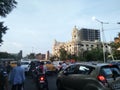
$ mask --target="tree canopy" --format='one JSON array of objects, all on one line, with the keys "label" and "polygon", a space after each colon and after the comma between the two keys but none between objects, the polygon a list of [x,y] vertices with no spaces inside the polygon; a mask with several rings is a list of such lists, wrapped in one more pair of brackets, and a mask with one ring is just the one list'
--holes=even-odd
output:
[{"label": "tree canopy", "polygon": [[[2,37],[4,33],[5,35],[7,28],[8,30],[7,26],[4,26],[2,21],[1,23],[0,21],[0,43],[1,43],[3,42]],[[1,45],[2,44],[0,44],[0,45]]]},{"label": "tree canopy", "polygon": [[17,2],[14,0],[0,0],[0,16],[4,17],[8,16],[6,15],[9,14],[13,9],[14,8],[16,7]]},{"label": "tree canopy", "polygon": [[[0,16],[2,17],[6,17],[8,13],[9,14],[16,6],[17,2],[14,0],[0,0]],[[5,23],[0,21],[0,46],[3,41],[2,39],[3,35],[4,34],[5,34],[8,29],[7,26],[4,26],[3,23]]]}]

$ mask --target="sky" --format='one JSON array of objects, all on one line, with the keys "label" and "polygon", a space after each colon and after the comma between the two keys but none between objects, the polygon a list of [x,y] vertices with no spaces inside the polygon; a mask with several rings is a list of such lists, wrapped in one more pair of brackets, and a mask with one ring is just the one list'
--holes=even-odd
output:
[{"label": "sky", "polygon": [[101,29],[101,23],[95,20],[92,20],[92,17],[97,17],[95,18],[103,22],[107,22],[110,24],[103,24],[105,38],[104,38],[106,42],[109,42],[114,40],[114,38],[118,36],[118,32],[120,32],[120,24],[117,24],[117,22],[120,22],[120,0],[16,0],[18,3],[16,8],[9,14],[8,14],[6,18],[4,18],[0,17],[0,21],[4,21],[4,25],[8,27],[9,29],[5,35],[3,37],[4,42],[0,48],[0,51],[3,52],[13,53],[17,53],[21,50],[23,50],[23,55],[26,56],[26,55],[32,53],[30,52],[39,53],[45,53],[49,50],[51,54],[52,52],[52,48],[54,40],[56,40],[62,42],[66,42],[71,41],[72,37],[71,38],[72,31],[75,25],[78,29],[84,28],[95,29]]}]

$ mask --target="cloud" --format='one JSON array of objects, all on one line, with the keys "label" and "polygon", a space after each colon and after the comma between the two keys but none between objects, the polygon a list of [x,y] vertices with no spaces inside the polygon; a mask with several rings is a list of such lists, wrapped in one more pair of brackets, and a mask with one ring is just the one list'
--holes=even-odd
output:
[{"label": "cloud", "polygon": [[15,42],[13,42],[10,44],[17,48],[22,48],[24,46],[22,44]]},{"label": "cloud", "polygon": [[3,44],[0,48],[2,49],[0,50],[4,52],[5,51],[9,52],[8,51],[10,52],[8,53],[19,52],[21,49],[22,51],[23,45],[22,44],[15,42],[7,42],[3,43]]}]

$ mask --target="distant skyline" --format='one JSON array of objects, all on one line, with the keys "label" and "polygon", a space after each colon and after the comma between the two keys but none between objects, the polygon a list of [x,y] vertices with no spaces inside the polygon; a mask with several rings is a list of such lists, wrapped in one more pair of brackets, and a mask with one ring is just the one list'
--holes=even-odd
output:
[{"label": "distant skyline", "polygon": [[6,25],[9,29],[5,35],[3,36],[3,40],[4,40],[3,44],[0,48],[0,52],[17,53],[21,50],[23,50],[23,54],[24,56],[32,52],[39,53],[45,53],[49,50],[51,54],[52,50],[52,46],[55,39],[58,41],[62,42],[66,42],[71,41],[72,37],[71,36],[72,30],[76,25],[78,29],[84,28],[97,29],[101,29],[101,25],[99,22],[91,20],[93,16],[100,20],[104,22],[108,22],[110,23],[103,26],[105,34],[105,38],[107,42],[115,40],[113,39],[118,36],[118,32],[120,32],[120,23],[118,26],[117,22],[120,22],[120,0],[69,0],[36,0],[32,1],[28,0],[16,0],[18,3],[17,8],[16,8],[5,18],[0,17],[0,21],[5,21],[4,25]]}]

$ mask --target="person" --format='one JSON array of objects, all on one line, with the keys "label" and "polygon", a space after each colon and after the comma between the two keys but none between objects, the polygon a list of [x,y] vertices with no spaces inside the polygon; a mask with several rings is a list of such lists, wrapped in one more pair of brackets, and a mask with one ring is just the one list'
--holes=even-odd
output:
[{"label": "person", "polygon": [[59,70],[58,68],[58,74],[62,69],[62,62],[59,62],[59,68],[58,66]]},{"label": "person", "polygon": [[11,66],[9,61],[7,62],[5,62],[5,67],[8,74],[8,76],[11,70],[12,70],[12,66]]},{"label": "person", "polygon": [[45,62],[40,62],[40,64],[39,66],[38,64],[40,73],[47,75],[46,74],[47,68],[45,64],[43,63]]},{"label": "person", "polygon": [[0,90],[8,90],[8,74],[7,73],[4,65],[3,62],[0,62]]},{"label": "person", "polygon": [[64,61],[61,66],[63,71],[65,68],[66,70],[67,65],[65,61]]},{"label": "person", "polygon": [[21,64],[19,60],[17,63],[17,66],[13,68],[11,72],[10,71],[9,81],[12,85],[12,86],[11,90],[22,90],[24,85],[25,77],[25,72],[23,68],[22,69]]}]

